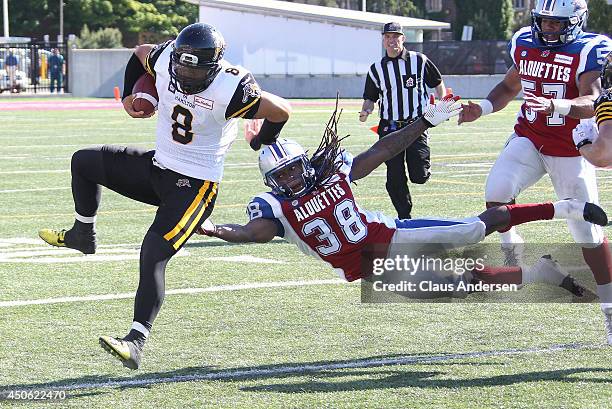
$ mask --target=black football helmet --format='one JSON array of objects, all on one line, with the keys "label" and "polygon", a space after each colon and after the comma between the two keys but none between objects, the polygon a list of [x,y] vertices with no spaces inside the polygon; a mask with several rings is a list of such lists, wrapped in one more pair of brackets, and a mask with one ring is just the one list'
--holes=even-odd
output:
[{"label": "black football helmet", "polygon": [[600,75],[602,87],[604,89],[612,89],[612,52],[609,52],[605,58],[605,61]]},{"label": "black football helmet", "polygon": [[202,23],[194,23],[184,28],[179,34],[174,42],[171,54],[169,70],[171,87],[185,94],[196,94],[205,90],[212,82],[221,69],[220,62],[223,56],[225,48],[225,42],[220,32],[210,25]]}]

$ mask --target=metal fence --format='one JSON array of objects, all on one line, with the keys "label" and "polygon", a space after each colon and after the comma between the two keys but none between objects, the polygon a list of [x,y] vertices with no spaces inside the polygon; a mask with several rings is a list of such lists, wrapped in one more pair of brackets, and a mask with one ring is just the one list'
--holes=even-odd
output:
[{"label": "metal fence", "polygon": [[508,54],[506,41],[492,41],[479,40],[470,42],[454,41],[434,41],[423,43],[404,43],[407,50],[422,52],[435,63],[443,75],[486,74],[501,74],[506,72],[511,65],[511,60]]},{"label": "metal fence", "polygon": [[[68,91],[67,87],[69,75],[68,68],[68,49],[66,43],[20,43],[10,44],[0,43],[0,93],[49,93],[54,92],[63,93]],[[52,57],[55,49],[61,58]],[[59,64],[62,58],[64,64]]]}]

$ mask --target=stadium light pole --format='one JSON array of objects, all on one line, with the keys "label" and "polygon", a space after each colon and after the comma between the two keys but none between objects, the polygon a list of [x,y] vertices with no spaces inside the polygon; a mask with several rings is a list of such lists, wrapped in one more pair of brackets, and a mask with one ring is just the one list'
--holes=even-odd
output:
[{"label": "stadium light pole", "polygon": [[9,37],[9,33],[8,4],[8,0],[3,0],[3,23],[4,37],[8,38]]}]

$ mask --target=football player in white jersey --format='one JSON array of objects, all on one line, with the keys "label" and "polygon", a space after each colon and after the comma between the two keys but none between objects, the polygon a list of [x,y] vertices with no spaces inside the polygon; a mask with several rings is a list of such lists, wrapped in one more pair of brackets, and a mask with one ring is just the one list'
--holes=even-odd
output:
[{"label": "football player in white jersey", "polygon": [[[246,207],[250,221],[245,225],[231,224],[215,225],[209,220],[200,227],[199,233],[238,243],[252,242],[265,243],[279,236],[296,245],[302,252],[326,262],[343,278],[350,281],[369,277],[373,271],[362,264],[370,249],[375,249],[374,258],[385,257],[392,260],[406,250],[405,246],[391,246],[401,244],[411,244],[411,249],[418,252],[429,244],[444,243],[459,247],[480,242],[488,234],[501,228],[531,221],[555,218],[572,219],[607,224],[607,217],[601,208],[596,205],[571,199],[550,203],[500,206],[488,209],[477,217],[462,220],[440,219],[423,219],[401,220],[363,209],[355,202],[350,183],[365,177],[386,160],[403,150],[426,130],[457,114],[459,105],[452,97],[428,106],[424,117],[376,142],[372,147],[354,158],[340,147],[336,131],[337,117],[334,113],[321,144],[309,160],[300,144],[283,138],[262,150],[259,159],[259,167],[265,183],[273,191],[257,195]],[[478,280],[491,283],[526,284],[532,282],[542,282],[560,286],[581,297],[583,289],[579,286],[548,257],[543,257],[531,268],[497,268],[483,267],[455,280]],[[427,296],[446,296],[444,292]]]},{"label": "football player in white jersey", "polygon": [[[513,64],[502,80],[479,105],[470,102],[459,117],[459,123],[475,121],[480,117],[502,109],[522,91],[525,97],[517,117],[513,132],[489,173],[485,189],[487,207],[514,202],[519,194],[548,174],[558,198],[573,197],[580,200],[598,203],[598,194],[595,168],[578,152],[586,140],[576,147],[571,133],[580,121],[594,116],[593,103],[601,93],[599,75],[607,54],[612,50],[612,40],[606,36],[582,31],[588,15],[586,0],[556,1],[538,0],[532,14],[532,25],[516,32],[508,45]],[[567,220],[568,228],[575,242],[581,245],[584,259],[591,270],[597,284],[597,292],[603,308],[612,302],[612,258],[607,238],[600,227],[574,220]],[[523,240],[514,228],[501,231],[502,247],[510,260],[520,259]]]},{"label": "football player in white jersey", "polygon": [[94,253],[96,249],[94,222],[100,201],[101,185],[127,197],[159,207],[155,218],[143,240],[140,258],[140,279],[135,301],[133,322],[129,334],[123,338],[103,336],[99,339],[101,346],[116,357],[128,368],[137,369],[140,364],[143,347],[164,299],[165,266],[212,212],[222,176],[225,155],[236,137],[238,118],[260,118],[264,121],[260,131],[249,143],[255,151],[263,144],[273,143],[290,115],[290,106],[283,98],[261,91],[250,72],[223,59],[225,43],[220,33],[211,25],[196,23],[184,28],[175,40],[158,45],[142,45],[137,47],[125,70],[123,105],[128,114],[135,118],[145,118],[144,112],[136,112],[132,107],[134,83],[146,72],[154,76],[159,100],[155,150],[150,151],[118,146],[105,146],[79,150],[71,157],[72,189],[76,215],[73,227],[68,230],[42,229],[39,236],[51,245],[76,249],[86,254]]}]

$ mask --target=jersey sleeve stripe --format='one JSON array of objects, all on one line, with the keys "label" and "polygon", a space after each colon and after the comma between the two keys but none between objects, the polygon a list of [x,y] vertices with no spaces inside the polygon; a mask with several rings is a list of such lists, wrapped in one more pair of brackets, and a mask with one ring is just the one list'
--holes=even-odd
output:
[{"label": "jersey sleeve stripe", "polygon": [[596,115],[605,114],[603,113],[612,114],[612,101],[608,102],[605,102],[598,105],[596,109]]},{"label": "jersey sleeve stripe", "polygon": [[235,118],[235,117],[243,115],[250,108],[260,100],[260,97],[259,97],[255,99],[250,103],[244,107],[228,117],[229,118]]},{"label": "jersey sleeve stripe", "polygon": [[605,102],[599,105],[596,110],[596,122],[598,126],[601,122],[603,122],[608,120],[612,120],[612,101],[610,102]]},{"label": "jersey sleeve stripe", "polygon": [[150,62],[150,57],[152,53],[153,50],[151,50],[147,55],[145,59],[145,69],[150,75],[155,76],[155,73],[153,67],[151,67]]},{"label": "jersey sleeve stripe", "polygon": [[217,182],[206,181],[201,188],[193,201],[174,228],[169,232],[164,235],[164,239],[172,243],[173,246],[177,251],[190,235],[199,221],[207,210],[209,214],[213,210],[209,205],[216,196],[217,190]]}]

